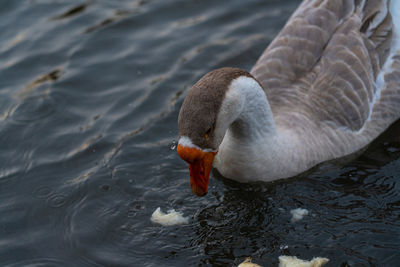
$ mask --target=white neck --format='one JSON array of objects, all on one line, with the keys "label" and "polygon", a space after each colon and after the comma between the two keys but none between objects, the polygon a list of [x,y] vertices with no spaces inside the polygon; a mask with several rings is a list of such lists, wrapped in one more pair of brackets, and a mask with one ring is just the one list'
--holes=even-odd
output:
[{"label": "white neck", "polygon": [[267,136],[276,135],[276,128],[271,110],[265,93],[257,81],[250,77],[245,76],[241,76],[231,82],[223,102],[217,120],[217,124],[220,125],[227,130],[227,134],[234,138],[238,139],[237,141],[243,140],[247,142],[259,139]]},{"label": "white neck", "polygon": [[276,126],[272,112],[265,93],[257,81],[250,77],[242,76],[233,80],[226,94],[217,119],[216,133],[222,141],[214,165],[225,177],[241,181],[263,180],[265,181],[282,178],[282,174],[285,176],[290,176],[296,173],[286,166],[291,157],[289,154],[293,151],[293,146],[296,140],[290,133],[284,131],[280,131]]}]

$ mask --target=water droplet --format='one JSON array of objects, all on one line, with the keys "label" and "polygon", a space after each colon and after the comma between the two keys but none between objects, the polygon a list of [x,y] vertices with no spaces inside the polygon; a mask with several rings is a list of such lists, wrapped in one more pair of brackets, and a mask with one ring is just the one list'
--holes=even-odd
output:
[{"label": "water droplet", "polygon": [[177,143],[174,139],[170,145],[170,148],[171,150],[175,150],[177,145]]}]

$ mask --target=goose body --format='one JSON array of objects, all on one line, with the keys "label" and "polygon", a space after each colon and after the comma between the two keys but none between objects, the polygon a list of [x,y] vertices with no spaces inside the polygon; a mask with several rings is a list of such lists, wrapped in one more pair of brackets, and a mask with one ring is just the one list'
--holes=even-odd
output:
[{"label": "goose body", "polygon": [[250,72],[234,68],[222,68],[207,73],[189,90],[181,109],[178,120],[179,135],[178,154],[189,163],[192,191],[198,195],[203,195],[207,192],[208,178],[212,163],[224,177],[240,181],[268,181],[294,176],[322,162],[348,155],[362,149],[400,117],[400,1],[370,0],[357,1],[341,0],[304,0],[278,35],[263,53]]}]

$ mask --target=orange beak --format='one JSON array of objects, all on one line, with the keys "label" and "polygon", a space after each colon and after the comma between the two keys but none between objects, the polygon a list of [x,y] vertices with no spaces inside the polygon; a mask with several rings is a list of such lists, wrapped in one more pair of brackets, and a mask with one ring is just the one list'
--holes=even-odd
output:
[{"label": "orange beak", "polygon": [[209,176],[212,166],[213,160],[217,152],[205,152],[199,149],[191,147],[185,147],[178,144],[177,151],[180,157],[184,160],[189,163],[190,177],[190,185],[193,193],[199,196],[203,196],[207,194],[208,190]]}]

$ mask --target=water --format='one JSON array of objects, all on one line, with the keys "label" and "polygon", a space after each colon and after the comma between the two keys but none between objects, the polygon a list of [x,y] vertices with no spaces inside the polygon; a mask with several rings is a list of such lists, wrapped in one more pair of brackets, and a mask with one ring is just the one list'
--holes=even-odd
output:
[{"label": "water", "polygon": [[[279,255],[295,255],[306,260],[316,256],[329,257],[328,266],[398,266],[400,262],[400,123],[395,124],[360,156],[344,162],[327,163],[299,177],[267,184],[238,184],[222,178],[214,172],[207,197],[197,198],[191,193],[187,166],[176,154],[177,116],[186,91],[200,76],[212,69],[223,66],[250,68],[296,7],[300,1],[185,0],[91,1],[41,0],[19,1],[7,0],[0,3],[0,266],[235,266],[250,255],[256,263],[266,266],[277,266]],[[151,223],[150,216],[158,206],[164,211],[174,208],[190,218],[190,224],[165,228]],[[295,208],[307,208],[311,213],[300,221],[292,224],[290,210]]]}]

